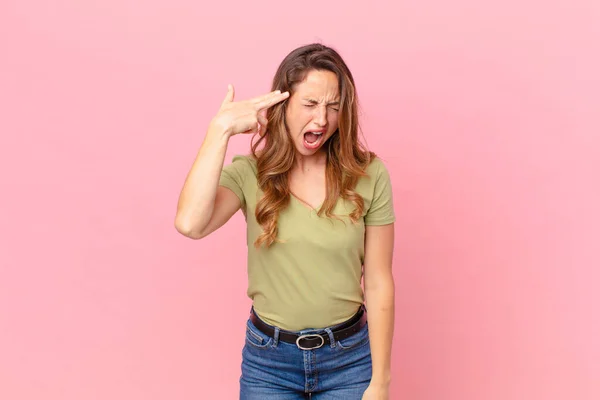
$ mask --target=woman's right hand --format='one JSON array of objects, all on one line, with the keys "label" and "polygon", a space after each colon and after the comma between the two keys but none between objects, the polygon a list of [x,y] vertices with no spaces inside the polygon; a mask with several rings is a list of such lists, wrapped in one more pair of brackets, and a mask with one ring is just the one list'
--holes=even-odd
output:
[{"label": "woman's right hand", "polygon": [[259,132],[267,126],[267,119],[261,112],[289,97],[289,92],[282,93],[278,90],[248,100],[235,102],[234,99],[235,92],[232,84],[228,85],[228,92],[218,112],[213,119],[211,124],[219,127],[229,136]]}]

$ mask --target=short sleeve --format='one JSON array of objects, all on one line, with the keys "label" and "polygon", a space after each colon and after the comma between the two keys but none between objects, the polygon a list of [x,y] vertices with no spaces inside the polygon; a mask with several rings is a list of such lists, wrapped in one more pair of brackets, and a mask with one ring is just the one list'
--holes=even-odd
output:
[{"label": "short sleeve", "polygon": [[227,188],[234,192],[241,201],[242,209],[246,210],[246,201],[243,188],[249,174],[252,173],[252,169],[245,157],[241,156],[235,156],[232,161],[232,163],[223,167],[219,181],[219,185]]},{"label": "short sleeve", "polygon": [[378,164],[375,176],[375,181],[373,191],[373,197],[369,208],[364,218],[365,225],[385,225],[395,222],[395,214],[393,200],[393,195],[390,177],[387,169],[383,163],[377,159]]}]

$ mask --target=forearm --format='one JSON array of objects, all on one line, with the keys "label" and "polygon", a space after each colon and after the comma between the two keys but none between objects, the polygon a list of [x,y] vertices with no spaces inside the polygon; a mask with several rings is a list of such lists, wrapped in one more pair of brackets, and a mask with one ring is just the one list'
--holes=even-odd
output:
[{"label": "forearm", "polygon": [[198,237],[209,222],[213,211],[217,189],[224,162],[229,136],[221,127],[211,125],[201,146],[194,162],[187,176],[178,201],[175,226],[183,234],[190,237]]},{"label": "forearm", "polygon": [[391,354],[394,325],[395,300],[393,279],[390,275],[390,278],[379,282],[371,288],[367,288],[365,292],[369,327],[369,333],[371,345],[372,367],[372,384],[388,385],[391,379]]}]

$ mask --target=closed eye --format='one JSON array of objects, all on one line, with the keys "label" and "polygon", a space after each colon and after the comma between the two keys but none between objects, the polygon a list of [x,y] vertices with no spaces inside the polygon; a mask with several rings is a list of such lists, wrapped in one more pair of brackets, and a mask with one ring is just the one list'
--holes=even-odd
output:
[{"label": "closed eye", "polygon": [[[304,104],[304,106],[308,108],[312,108],[316,106],[315,104]],[[338,112],[339,110],[339,108],[334,107],[330,107],[331,110]]]}]

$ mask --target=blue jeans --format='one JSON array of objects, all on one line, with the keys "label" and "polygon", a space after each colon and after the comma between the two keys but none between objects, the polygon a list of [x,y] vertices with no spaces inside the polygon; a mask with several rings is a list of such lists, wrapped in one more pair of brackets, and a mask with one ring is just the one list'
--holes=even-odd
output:
[{"label": "blue jeans", "polygon": [[242,353],[242,374],[240,380],[240,400],[292,400],[300,399],[327,400],[360,400],[371,380],[372,370],[368,324],[357,333],[341,341],[333,341],[332,327],[318,330],[306,330],[295,332],[300,334],[321,333],[329,335],[331,343],[314,350],[302,350],[295,344],[278,341],[279,329],[275,327],[275,337],[271,337],[259,331],[249,319],[247,323],[246,340]]}]

